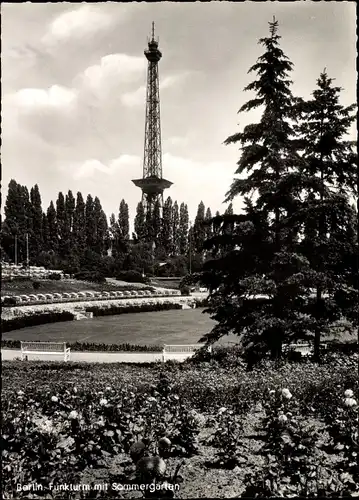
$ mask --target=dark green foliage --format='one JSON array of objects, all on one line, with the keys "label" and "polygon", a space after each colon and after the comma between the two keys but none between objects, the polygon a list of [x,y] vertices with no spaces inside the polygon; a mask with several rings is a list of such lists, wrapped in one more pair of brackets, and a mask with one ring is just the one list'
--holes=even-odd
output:
[{"label": "dark green foliage", "polygon": [[35,290],[36,290],[40,289],[41,285],[42,284],[38,281],[34,281],[32,285],[34,289]]},{"label": "dark green foliage", "polygon": [[32,232],[31,237],[29,241],[29,251],[31,258],[31,260],[36,262],[36,258],[39,253],[43,248],[43,214],[42,209],[41,198],[38,185],[36,184],[30,191],[31,212],[32,222]]},{"label": "dark green foliage", "polygon": [[[109,344],[95,343],[75,342],[65,343],[72,351],[83,352],[159,352],[162,350],[162,346],[151,345],[151,346],[131,344]],[[20,341],[16,340],[1,340],[1,347],[4,349],[20,349],[21,345]]]},{"label": "dark green foliage", "polygon": [[117,272],[116,279],[117,279],[121,281],[125,281],[131,283],[145,283],[148,281],[140,272],[136,271],[122,271],[118,273]]},{"label": "dark green foliage", "polygon": [[65,199],[63,193],[59,192],[57,201],[56,202],[56,215],[58,236],[59,254],[60,258],[66,258],[67,256],[68,243],[67,240],[67,227],[66,218],[65,203]]},{"label": "dark green foliage", "polygon": [[1,306],[7,307],[12,306],[16,306],[17,304],[17,300],[13,297],[7,297],[1,300]]},{"label": "dark green foliage", "polygon": [[188,206],[182,202],[180,206],[179,229],[179,253],[182,255],[186,255],[188,251],[188,237],[189,221]]},{"label": "dark green foliage", "polygon": [[296,128],[299,139],[299,148],[305,161],[293,180],[305,193],[301,209],[289,214],[287,225],[295,226],[302,236],[299,246],[300,250],[309,261],[316,294],[308,308],[313,320],[312,330],[315,335],[315,351],[318,359],[321,335],[327,333],[334,320],[345,318],[356,327],[358,323],[358,271],[357,214],[355,208],[350,205],[350,196],[357,196],[356,174],[357,168],[357,156],[354,150],[354,143],[345,139],[352,124],[356,120],[355,105],[345,107],[340,104],[340,93],[342,89],[333,85],[333,79],[329,78],[324,69],[317,81],[317,87],[309,101],[300,100],[298,104],[299,123]]},{"label": "dark green foliage", "polygon": [[4,333],[19,329],[33,326],[37,326],[42,324],[53,323],[63,321],[71,321],[74,319],[74,315],[71,312],[66,311],[60,312],[40,313],[29,316],[20,317],[8,320],[1,320],[1,324],[2,332]]},{"label": "dark green foliage", "polygon": [[126,200],[122,199],[120,205],[119,210],[118,225],[119,229],[122,239],[124,242],[128,242],[129,238],[129,211],[128,204],[124,201]]},{"label": "dark green foliage", "polygon": [[105,309],[97,306],[90,306],[86,308],[86,312],[93,312],[94,317],[101,316],[107,316],[121,314],[127,314],[141,312],[149,312],[165,310],[177,310],[182,308],[181,304],[172,303],[168,303],[148,304],[142,303],[144,304],[134,304],[131,306],[125,308],[120,306],[115,305]]},{"label": "dark green foliage", "polygon": [[201,253],[203,249],[203,245],[206,238],[206,228],[204,224],[205,218],[205,207],[202,200],[199,205],[193,228],[193,238],[194,248],[197,253]]},{"label": "dark green foliage", "polygon": [[48,241],[48,245],[49,251],[56,253],[58,252],[59,235],[58,230],[57,217],[55,208],[53,202],[51,201],[49,206],[47,210],[48,234],[49,234]]},{"label": "dark green foliage", "polygon": [[89,193],[86,200],[85,209],[85,233],[86,249],[93,249],[96,243],[96,219],[94,203],[92,196]]},{"label": "dark green foliage", "polygon": [[74,278],[78,280],[89,281],[89,282],[100,283],[104,283],[105,281],[105,277],[99,272],[85,271],[81,271],[75,274],[74,273]]},{"label": "dark green foliage", "polygon": [[145,215],[144,208],[142,202],[139,202],[137,206],[135,219],[134,224],[134,229],[136,234],[136,238],[140,241],[143,241],[146,237],[146,232]]},{"label": "dark green foliage", "polygon": [[173,203],[171,197],[168,197],[164,204],[163,208],[162,223],[162,228],[161,235],[160,244],[169,257],[173,252]]},{"label": "dark green foliage", "polygon": [[74,252],[76,252],[77,256],[81,258],[85,250],[86,244],[85,208],[85,204],[81,193],[78,191],[76,199],[76,204],[73,219],[73,239],[75,243],[75,247],[73,249]]},{"label": "dark green foliage", "polygon": [[[152,237],[149,241],[151,242],[154,241],[157,247],[161,246],[161,238],[162,226],[161,213],[159,200],[156,200],[156,201],[153,208],[152,219],[151,227],[152,231]],[[149,233],[149,229],[148,227],[148,231]]]},{"label": "dark green foliage", "polygon": [[[230,206],[225,215],[214,220],[214,237],[206,243],[206,247],[216,257],[204,263],[201,281],[211,292],[208,311],[219,324],[201,340],[212,342],[229,333],[235,333],[240,336],[243,346],[260,357],[269,350],[273,358],[280,356],[283,343],[299,339],[304,340],[310,338],[311,315],[305,315],[313,282],[309,260],[298,250],[298,229],[285,223],[299,207],[298,187],[292,182],[294,171],[298,171],[305,162],[298,153],[293,129],[294,109],[297,103],[291,92],[289,74],[293,66],[279,46],[279,36],[277,32],[277,22],[270,23],[270,36],[260,40],[266,51],[248,72],[257,72],[258,78],[244,89],[256,91],[256,96],[241,107],[240,112],[245,112],[263,106],[263,112],[259,123],[247,125],[242,131],[226,139],[225,144],[240,143],[242,153],[235,173],[241,177],[234,180],[227,196],[227,202],[238,196],[244,197],[245,207],[242,215],[232,215]],[[251,201],[252,195],[257,195],[256,202]]]},{"label": "dark green foliage", "polygon": [[59,273],[52,273],[48,275],[48,279],[53,280],[57,280],[57,281],[61,280],[61,274]]},{"label": "dark green foliage", "polygon": [[181,295],[186,296],[190,296],[190,288],[187,286],[184,285],[180,286],[180,289]]},{"label": "dark green foliage", "polygon": [[177,201],[175,201],[173,205],[172,218],[172,228],[173,254],[177,256],[180,252],[180,229],[182,230],[184,228],[180,228],[180,219],[179,209]]}]

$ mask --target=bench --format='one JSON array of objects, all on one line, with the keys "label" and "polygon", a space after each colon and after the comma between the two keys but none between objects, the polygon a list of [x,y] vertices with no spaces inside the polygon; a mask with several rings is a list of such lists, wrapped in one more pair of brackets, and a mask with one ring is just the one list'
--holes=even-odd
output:
[{"label": "bench", "polygon": [[[295,344],[283,344],[283,350],[286,352],[291,351],[300,352],[302,356],[309,356],[313,351],[313,345],[308,343],[297,343]],[[326,350],[327,348],[327,344],[323,344],[321,343],[320,345],[321,349]]]},{"label": "bench", "polygon": [[[205,344],[181,345],[167,345],[165,344],[163,348],[162,355],[162,361],[164,362],[170,358],[166,359],[166,355],[169,354],[181,355],[186,354],[194,354],[195,351],[204,347],[205,347]],[[208,348],[208,352],[212,352],[212,348],[210,345]]]},{"label": "bench", "polygon": [[50,342],[35,342],[21,341],[21,360],[27,359],[27,355],[31,354],[50,355],[60,355],[64,357],[65,362],[70,359],[70,348],[66,348],[66,343]]}]

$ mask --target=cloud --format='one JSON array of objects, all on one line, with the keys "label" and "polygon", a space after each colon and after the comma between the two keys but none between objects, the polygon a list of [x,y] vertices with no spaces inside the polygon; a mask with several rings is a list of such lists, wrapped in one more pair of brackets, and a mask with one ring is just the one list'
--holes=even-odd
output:
[{"label": "cloud", "polygon": [[[228,191],[234,176],[235,166],[232,162],[224,161],[214,161],[210,162],[198,161],[188,158],[165,153],[162,160],[163,170],[163,176],[167,179],[174,183],[169,190],[165,192],[165,197],[170,196],[174,199],[181,200],[188,204],[191,219],[195,217],[198,204],[200,200],[199,193],[206,207],[209,206],[214,213],[218,209],[222,214],[227,206],[223,204],[227,190]],[[235,200],[233,204],[235,209],[240,209],[242,205],[240,200]]]},{"label": "cloud", "polygon": [[177,136],[172,136],[165,140],[165,145],[168,146],[184,146],[188,144],[189,140],[188,136],[183,137]]},{"label": "cloud", "polygon": [[107,55],[101,58],[100,63],[89,67],[77,78],[84,86],[100,93],[105,93],[113,87],[121,83],[128,83],[138,79],[140,75],[144,73],[145,69],[145,63],[143,58],[124,54],[117,53]]},{"label": "cloud", "polygon": [[75,103],[77,97],[77,93],[75,90],[57,85],[54,85],[47,89],[27,88],[21,89],[10,96],[13,103],[19,107],[26,109],[43,108],[55,108],[62,109],[70,107]]},{"label": "cloud", "polygon": [[127,167],[131,167],[139,165],[141,161],[139,157],[125,154],[115,159],[109,161],[107,165],[96,159],[90,159],[81,164],[73,165],[63,165],[62,169],[71,170],[75,172],[73,176],[75,180],[76,179],[85,178],[89,178],[93,177],[96,173],[100,172],[108,175],[112,175],[120,169]]},{"label": "cloud", "polygon": [[[122,94],[121,99],[122,104],[128,107],[142,106],[145,104],[146,92],[146,86],[142,85],[134,91]],[[189,72],[185,72],[175,75],[169,75],[160,80],[160,91],[170,88],[174,86],[184,80],[188,76]]]},{"label": "cloud", "polygon": [[62,13],[53,20],[50,25],[47,32],[43,38],[43,43],[54,43],[64,41],[71,38],[75,38],[80,39],[95,33],[110,26],[113,21],[113,16],[99,9],[97,6],[86,4],[72,10]]},{"label": "cloud", "polygon": [[130,107],[141,105],[143,106],[145,104],[146,92],[146,88],[145,86],[141,86],[136,90],[132,92],[128,92],[123,94],[121,97],[121,101],[125,106]]}]

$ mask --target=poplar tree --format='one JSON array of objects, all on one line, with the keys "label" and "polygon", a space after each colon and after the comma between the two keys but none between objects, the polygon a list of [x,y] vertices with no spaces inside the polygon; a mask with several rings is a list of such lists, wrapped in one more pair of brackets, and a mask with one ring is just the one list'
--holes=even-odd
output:
[{"label": "poplar tree", "polygon": [[206,231],[204,223],[205,219],[205,206],[202,200],[199,205],[194,223],[193,230],[194,246],[196,253],[201,253],[203,250],[203,245],[206,238]]},{"label": "poplar tree", "polygon": [[59,238],[57,220],[56,209],[55,209],[53,201],[51,201],[49,206],[47,210],[47,221],[49,238],[48,242],[48,246],[49,250],[56,254],[58,253],[58,248]]},{"label": "poplar tree", "polygon": [[173,251],[173,255],[177,256],[179,253],[180,248],[179,229],[180,228],[179,223],[180,225],[179,207],[177,201],[175,201],[173,205],[172,216],[172,231]]},{"label": "poplar tree", "polygon": [[142,202],[139,202],[136,209],[136,214],[134,222],[134,228],[136,236],[139,241],[144,241],[146,237],[146,225],[144,208]]},{"label": "poplar tree", "polygon": [[30,243],[30,254],[32,259],[36,261],[36,259],[39,254],[43,249],[43,214],[42,207],[41,198],[39,190],[37,183],[30,191],[31,214],[32,218],[32,231]]},{"label": "poplar tree", "polygon": [[85,227],[86,249],[92,251],[96,243],[96,230],[97,232],[96,223],[95,213],[94,206],[94,201],[91,195],[92,194],[88,194],[86,201],[85,208]]},{"label": "poplar tree", "polygon": [[62,192],[58,192],[58,197],[56,201],[56,215],[58,234],[58,243],[59,241],[58,253],[60,258],[63,259],[66,257],[67,243],[66,219],[65,202],[65,198]]},{"label": "poplar tree", "polygon": [[152,218],[152,222],[153,240],[155,243],[156,247],[160,247],[161,245],[161,232],[162,226],[161,215],[160,204],[159,200],[156,200],[154,204]]},{"label": "poplar tree", "polygon": [[211,210],[208,206],[205,216],[205,239],[207,240],[213,237],[213,230],[212,215]]},{"label": "poplar tree", "polygon": [[80,258],[83,256],[85,250],[86,244],[86,230],[85,203],[81,192],[77,192],[76,199],[76,203],[74,212],[73,223],[73,227],[74,243],[75,247],[74,250]]},{"label": "poplar tree", "polygon": [[118,225],[122,238],[125,242],[128,242],[129,238],[129,209],[128,205],[125,201],[123,198],[120,203],[118,221]]},{"label": "poplar tree", "polygon": [[189,218],[188,207],[186,203],[181,203],[180,207],[179,224],[179,254],[183,256],[187,254],[188,250],[188,240]]},{"label": "poplar tree", "polygon": [[98,197],[95,197],[93,206],[95,234],[94,239],[94,246],[92,250],[101,256],[105,256],[107,254],[108,232],[108,226],[106,214],[104,212],[100,201]]},{"label": "poplar tree", "polygon": [[172,255],[173,251],[173,203],[171,197],[168,197],[165,202],[163,208],[162,224],[161,241],[161,245],[168,256]]}]

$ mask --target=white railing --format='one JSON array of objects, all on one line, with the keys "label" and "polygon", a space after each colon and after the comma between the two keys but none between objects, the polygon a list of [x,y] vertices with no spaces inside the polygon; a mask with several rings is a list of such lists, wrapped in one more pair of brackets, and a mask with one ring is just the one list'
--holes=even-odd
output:
[{"label": "white railing", "polygon": [[66,343],[50,342],[37,342],[21,341],[21,358],[22,360],[26,359],[28,355],[60,355],[64,357],[65,362],[70,359],[70,348],[66,348]]},{"label": "white railing", "polygon": [[[163,348],[162,355],[162,361],[164,362],[170,359],[167,355],[192,355],[198,350],[206,346],[203,344],[197,344],[175,345],[169,345],[165,344]],[[208,352],[212,352],[212,348],[210,345],[208,348]]]}]

